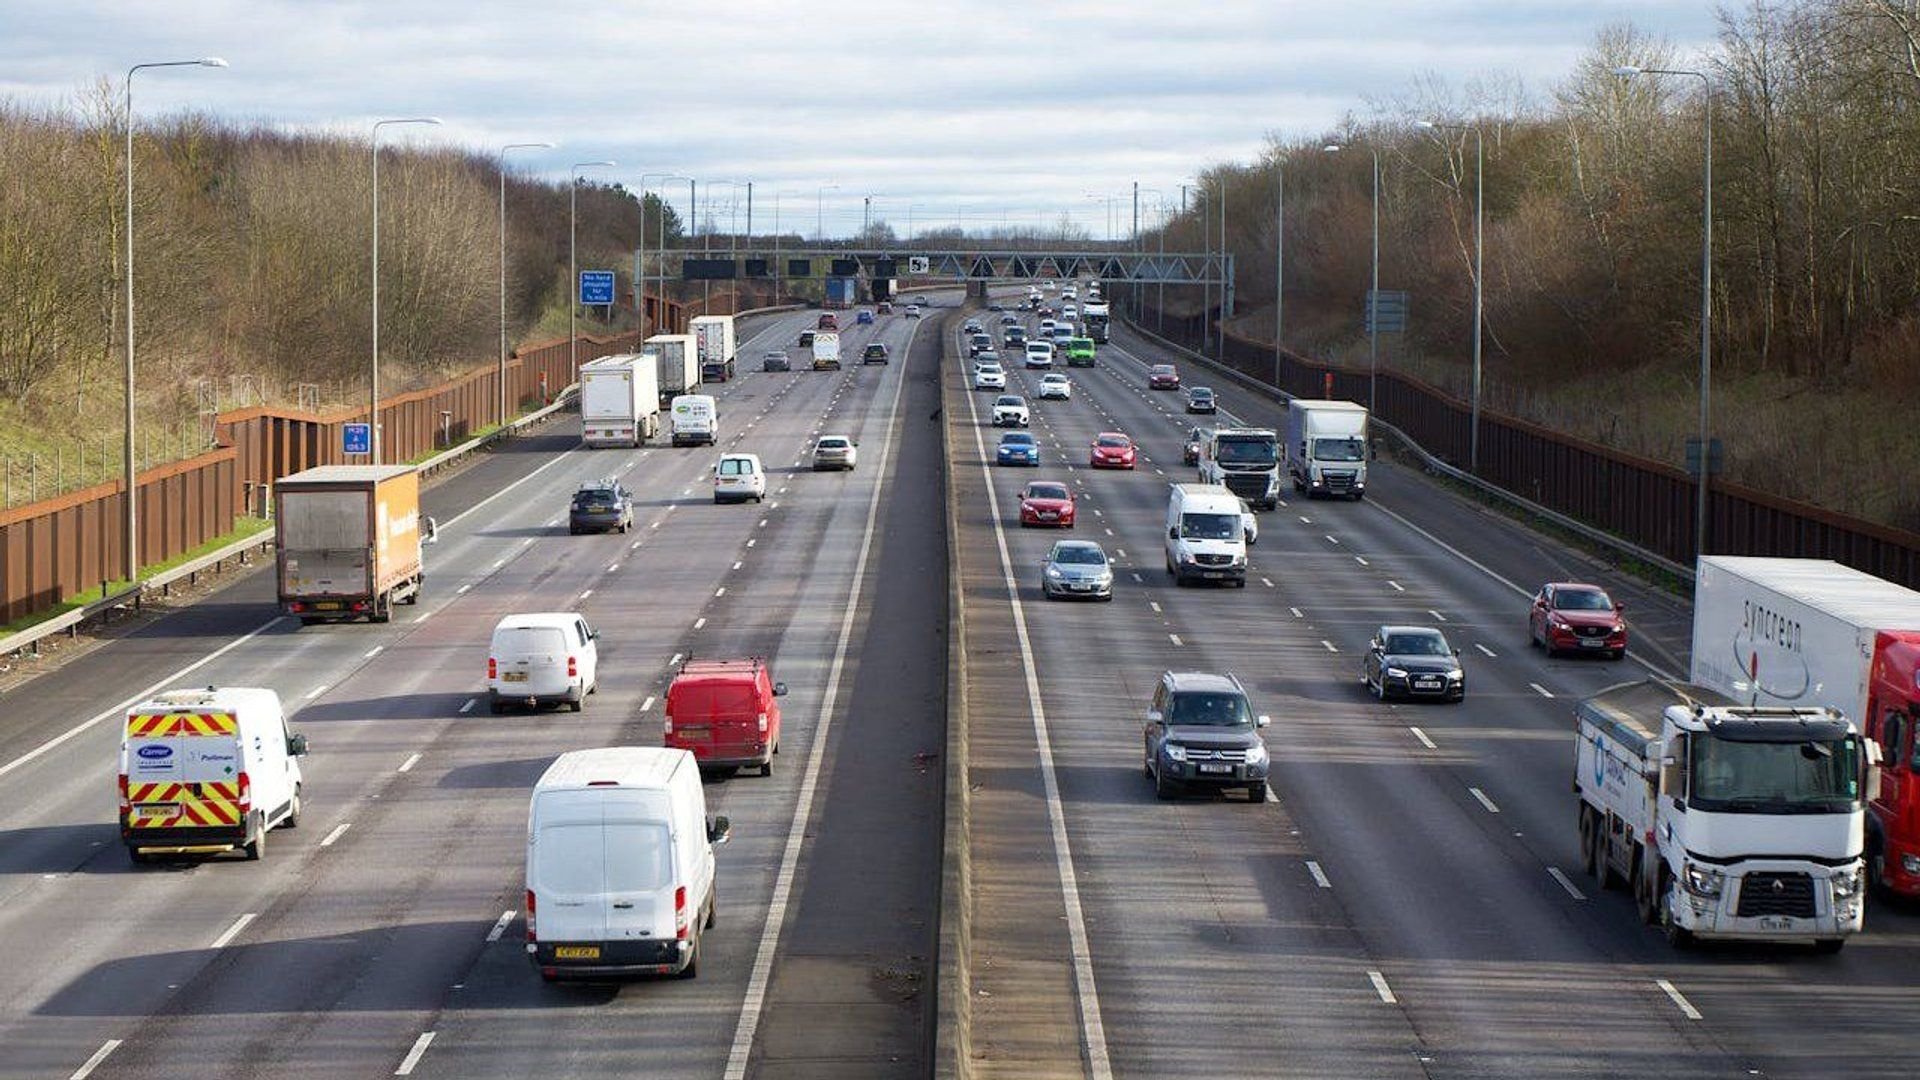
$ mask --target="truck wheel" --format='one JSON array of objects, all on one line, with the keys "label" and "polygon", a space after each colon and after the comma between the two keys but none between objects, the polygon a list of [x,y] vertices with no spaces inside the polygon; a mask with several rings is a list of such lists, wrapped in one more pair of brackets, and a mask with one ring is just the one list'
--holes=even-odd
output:
[{"label": "truck wheel", "polygon": [[1606,888],[1606,880],[1602,872],[1603,860],[1600,849],[1600,838],[1597,820],[1592,810],[1583,804],[1580,813],[1579,831],[1583,861],[1583,869],[1586,874],[1599,880],[1602,889]]},{"label": "truck wheel", "polygon": [[1644,858],[1640,849],[1635,845],[1633,869],[1630,879],[1630,884],[1635,900],[1637,913],[1644,925],[1655,925],[1658,915],[1654,887],[1646,880],[1647,874],[1644,867]]}]

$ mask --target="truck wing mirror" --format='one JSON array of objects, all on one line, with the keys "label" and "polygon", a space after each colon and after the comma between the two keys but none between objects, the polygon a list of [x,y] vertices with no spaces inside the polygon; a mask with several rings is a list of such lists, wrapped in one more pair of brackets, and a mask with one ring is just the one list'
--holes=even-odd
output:
[{"label": "truck wing mirror", "polygon": [[1178,531],[1177,527],[1169,527],[1167,535],[1169,539],[1178,539]]},{"label": "truck wing mirror", "polygon": [[774,696],[785,696],[788,691],[787,685],[783,682],[775,682],[773,688],[773,692]]},{"label": "truck wing mirror", "polygon": [[718,846],[727,843],[730,838],[730,819],[725,815],[714,817],[709,823],[707,830],[710,844]]},{"label": "truck wing mirror", "polygon": [[1868,765],[1865,770],[1863,799],[1868,802],[1878,801],[1881,796],[1881,769],[1876,765]]},{"label": "truck wing mirror", "polygon": [[299,735],[290,735],[287,740],[287,751],[290,756],[306,756],[309,751],[308,739],[303,733]]},{"label": "truck wing mirror", "polygon": [[438,533],[437,521],[430,516],[425,519],[425,542],[430,544],[437,543]]}]

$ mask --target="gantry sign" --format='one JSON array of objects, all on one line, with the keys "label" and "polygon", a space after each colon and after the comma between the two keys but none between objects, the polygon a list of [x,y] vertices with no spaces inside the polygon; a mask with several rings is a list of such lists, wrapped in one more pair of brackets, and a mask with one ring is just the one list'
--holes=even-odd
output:
[{"label": "gantry sign", "polygon": [[864,276],[871,278],[930,277],[975,282],[1096,277],[1103,281],[1161,285],[1212,285],[1231,291],[1234,274],[1234,258],[1232,254],[1128,251],[997,251],[892,249],[707,252],[666,250],[665,260],[681,259],[681,277],[687,281],[771,277]]}]

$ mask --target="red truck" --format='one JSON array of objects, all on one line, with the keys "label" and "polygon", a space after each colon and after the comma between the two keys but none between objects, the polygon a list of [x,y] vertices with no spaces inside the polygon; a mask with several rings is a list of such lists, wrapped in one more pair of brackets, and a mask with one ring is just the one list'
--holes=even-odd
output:
[{"label": "red truck", "polygon": [[766,660],[755,657],[740,659],[689,659],[683,663],[667,690],[663,745],[692,752],[701,770],[757,767],[763,777],[772,775],[772,757],[780,751],[781,715],[777,698],[786,695],[786,684],[772,681]]}]

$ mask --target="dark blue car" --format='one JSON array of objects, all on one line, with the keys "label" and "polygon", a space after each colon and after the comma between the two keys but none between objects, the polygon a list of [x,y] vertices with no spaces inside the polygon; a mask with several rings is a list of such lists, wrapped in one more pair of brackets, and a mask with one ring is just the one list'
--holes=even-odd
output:
[{"label": "dark blue car", "polygon": [[1002,436],[997,448],[996,457],[997,463],[1003,465],[1018,465],[1037,466],[1039,462],[1039,447],[1033,435],[1027,432],[1011,432]]}]

